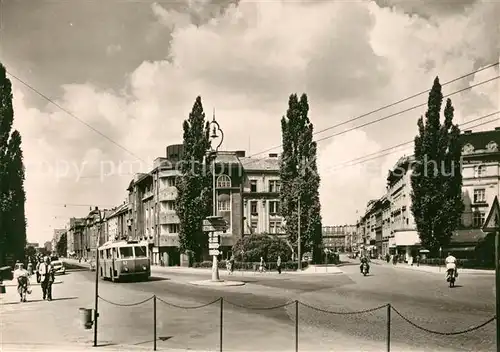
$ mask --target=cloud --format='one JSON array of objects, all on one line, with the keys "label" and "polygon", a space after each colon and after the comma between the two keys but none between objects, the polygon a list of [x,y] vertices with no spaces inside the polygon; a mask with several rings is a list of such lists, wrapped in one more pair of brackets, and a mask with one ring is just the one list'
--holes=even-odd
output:
[{"label": "cloud", "polygon": [[[53,106],[40,110],[29,108],[15,81],[16,125],[23,133],[26,162],[30,164],[27,174],[29,236],[35,236],[36,229],[47,227],[50,222],[41,210],[43,202],[97,204],[119,204],[126,195],[125,189],[130,179],[130,169],[120,170],[119,165],[133,165],[132,171],[146,171],[155,157],[165,155],[165,145],[182,142],[182,120],[186,118],[197,95],[202,96],[206,114],[211,117],[213,107],[225,133],[224,147],[228,149],[251,149],[250,154],[281,144],[280,119],[286,112],[289,93],[308,92],[311,109],[310,116],[317,131],[428,88],[437,74],[445,82],[498,59],[499,47],[497,21],[500,4],[477,3],[459,13],[436,14],[432,19],[411,15],[373,3],[329,2],[300,3],[283,1],[263,2],[243,1],[238,4],[215,4],[201,0],[169,10],[155,3],[150,9],[161,25],[170,29],[172,35],[162,44],[169,48],[169,56],[160,61],[144,61],[132,72],[127,72],[127,84],[119,91],[106,90],[91,84],[73,84],[61,81],[63,94],[56,98],[57,103],[122,146],[118,146]],[[319,166],[322,178],[321,193],[324,224],[352,223],[368,200],[383,195],[388,170],[401,155],[395,154],[366,163],[338,169],[344,162],[412,139],[416,132],[416,120],[426,109],[420,108],[357,131],[347,133],[319,142]],[[493,82],[453,98],[457,114],[462,120],[490,110],[498,102],[497,83]],[[63,164],[62,159],[69,165],[86,165],[65,177],[56,177],[31,166],[33,162],[54,165]],[[341,128],[346,129],[426,101],[427,95],[423,95],[408,102],[347,124]],[[449,92],[465,87],[484,77],[495,76],[495,71],[491,69],[467,80],[443,88]],[[342,131],[337,128],[316,135],[320,138]],[[66,209],[63,216],[75,216],[74,209]],[[101,177],[104,164],[107,174],[116,173]]]}]

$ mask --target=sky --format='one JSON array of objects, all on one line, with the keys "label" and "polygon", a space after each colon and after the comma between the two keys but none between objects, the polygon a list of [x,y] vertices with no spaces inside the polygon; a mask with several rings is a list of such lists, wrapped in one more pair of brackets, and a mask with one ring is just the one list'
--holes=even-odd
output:
[{"label": "sky", "polygon": [[[423,94],[391,107],[335,127],[345,121],[429,89],[437,75],[443,83],[499,61],[500,50],[500,3],[466,0],[457,2],[434,0],[410,1],[232,1],[188,0],[182,1],[74,0],[1,0],[0,60],[12,76],[16,127],[22,133],[26,170],[28,240],[39,242],[50,240],[55,228],[64,228],[69,217],[86,215],[91,207],[109,208],[123,203],[127,195],[126,188],[135,172],[148,171],[155,157],[165,156],[165,146],[182,142],[182,121],[187,118],[196,97],[201,96],[208,118],[214,109],[225,135],[223,150],[244,150],[255,157],[281,151],[280,119],[286,112],[289,95],[307,93],[310,105],[310,119],[314,124],[318,143],[318,163],[321,179],[320,193],[324,225],[354,224],[368,201],[384,195],[387,172],[401,156],[413,153],[411,144],[392,150],[391,154],[377,152],[413,139],[417,131],[416,121],[425,111],[424,107],[408,109],[426,102],[427,95]],[[500,80],[494,80],[452,96],[457,124],[500,110]],[[499,75],[498,65],[442,87],[445,94],[456,92]],[[494,121],[473,130],[492,129],[500,125],[495,116],[467,125]],[[367,162],[348,162],[367,155],[380,156]],[[395,116],[361,127],[356,127],[390,115]]]}]

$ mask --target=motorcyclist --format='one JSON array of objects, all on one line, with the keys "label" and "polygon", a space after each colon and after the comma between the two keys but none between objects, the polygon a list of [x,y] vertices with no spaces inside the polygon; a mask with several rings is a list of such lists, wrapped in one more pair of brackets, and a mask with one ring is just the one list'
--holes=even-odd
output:
[{"label": "motorcyclist", "polygon": [[458,276],[457,267],[457,260],[449,251],[448,255],[445,260],[446,268],[446,272],[447,278],[452,276],[453,274],[455,278],[456,277]]},{"label": "motorcyclist", "polygon": [[19,262],[15,264],[17,264],[17,268],[14,272],[14,279],[17,280],[18,284],[17,288],[20,296],[20,301],[22,302],[26,302],[26,293],[29,289],[29,275],[28,271],[24,269],[24,264]]},{"label": "motorcyclist", "polygon": [[363,273],[363,264],[366,264],[367,266],[367,271],[368,273],[370,268],[369,264],[369,260],[368,258],[364,253],[361,257],[360,262],[361,260],[360,268],[360,272]]}]

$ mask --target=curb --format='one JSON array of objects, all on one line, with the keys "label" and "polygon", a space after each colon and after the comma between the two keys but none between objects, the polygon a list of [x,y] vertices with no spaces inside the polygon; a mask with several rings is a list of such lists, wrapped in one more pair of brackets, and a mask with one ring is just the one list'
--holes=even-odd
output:
[{"label": "curb", "polygon": [[[118,352],[129,351],[151,351],[152,347],[119,344],[113,345],[99,345],[95,347],[91,344],[57,344],[39,343],[41,344],[31,343],[32,344],[2,342],[1,347],[1,352],[14,352],[37,351],[63,351],[68,352],[93,351],[95,352],[100,350],[105,351],[114,351]],[[166,347],[161,347],[156,350],[163,351],[176,352],[185,351],[185,349],[174,349]]]},{"label": "curb", "polygon": [[[3,286],[6,287],[17,287],[17,284],[15,283],[6,283],[4,282]],[[54,285],[55,284],[61,284],[64,282],[61,280],[51,283]],[[41,286],[41,283],[36,283],[30,283],[31,286]]]}]

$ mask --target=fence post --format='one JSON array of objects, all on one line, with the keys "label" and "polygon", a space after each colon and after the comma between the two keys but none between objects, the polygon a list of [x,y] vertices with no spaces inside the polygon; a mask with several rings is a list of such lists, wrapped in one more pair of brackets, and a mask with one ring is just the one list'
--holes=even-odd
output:
[{"label": "fence post", "polygon": [[155,294],[153,297],[153,314],[154,338],[154,351],[158,350],[157,349],[157,298]]},{"label": "fence post", "polygon": [[220,300],[220,352],[224,351],[223,350],[223,297],[221,297]]},{"label": "fence post", "polygon": [[390,302],[387,306],[387,352],[390,352],[390,348],[391,332],[391,310],[392,308]]},{"label": "fence post", "polygon": [[297,299],[295,302],[295,351],[298,352],[299,338],[299,302]]}]

